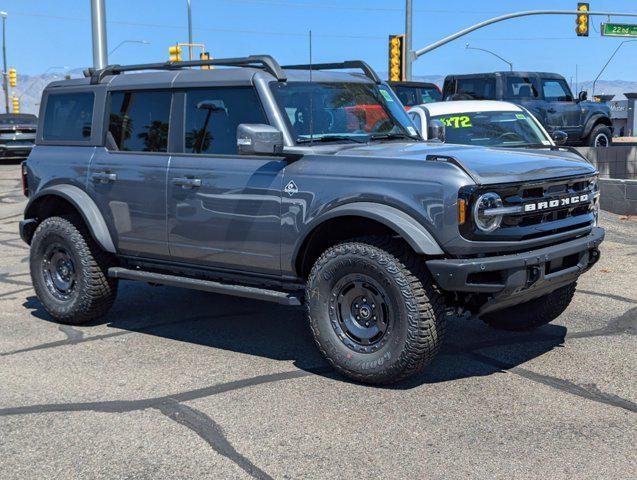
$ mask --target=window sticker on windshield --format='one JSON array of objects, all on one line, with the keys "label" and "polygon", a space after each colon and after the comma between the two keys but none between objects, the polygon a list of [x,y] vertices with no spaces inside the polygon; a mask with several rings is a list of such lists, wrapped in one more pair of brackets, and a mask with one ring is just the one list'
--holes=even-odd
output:
[{"label": "window sticker on windshield", "polygon": [[516,118],[521,120],[525,120],[526,118],[524,114],[515,114]]},{"label": "window sticker on windshield", "polygon": [[407,129],[410,134],[410,135],[415,136],[417,134],[416,130],[412,127],[411,126],[407,126]]},{"label": "window sticker on windshield", "polygon": [[469,116],[464,115],[462,116],[453,116],[444,118],[444,117],[440,119],[446,127],[459,128],[465,128],[474,127]]},{"label": "window sticker on windshield", "polygon": [[390,94],[386,90],[382,89],[380,89],[380,92],[384,98],[387,102],[392,102],[394,101]]}]

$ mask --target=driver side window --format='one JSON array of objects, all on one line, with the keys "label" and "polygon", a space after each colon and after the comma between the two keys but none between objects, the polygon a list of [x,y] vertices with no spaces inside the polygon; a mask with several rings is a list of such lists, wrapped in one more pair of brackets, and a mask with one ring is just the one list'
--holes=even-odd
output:
[{"label": "driver side window", "polygon": [[546,101],[562,102],[566,102],[573,101],[573,98],[567,85],[565,81],[561,80],[546,79],[542,79],[542,83],[543,93]]},{"label": "driver side window", "polygon": [[208,154],[237,154],[237,139],[236,134],[237,126],[242,123],[259,124],[268,123],[257,95],[252,87],[221,87],[217,88],[193,89],[186,92],[185,132],[184,147],[185,153]]}]

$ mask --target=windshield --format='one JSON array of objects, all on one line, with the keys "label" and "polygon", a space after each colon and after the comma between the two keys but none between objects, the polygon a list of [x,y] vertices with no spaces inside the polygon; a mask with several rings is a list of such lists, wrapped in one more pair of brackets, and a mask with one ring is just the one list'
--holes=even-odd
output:
[{"label": "windshield", "polygon": [[419,104],[437,102],[442,100],[442,96],[438,89],[433,85],[431,86],[425,86],[421,87],[411,86],[394,86],[394,89],[398,97],[406,107],[411,107]]},{"label": "windshield", "polygon": [[532,117],[523,112],[493,111],[491,112],[466,112],[435,116],[430,117],[441,121],[446,127],[445,142],[455,144],[487,146],[516,147],[534,146],[543,145],[550,146],[552,143],[542,131]]},{"label": "windshield", "polygon": [[361,142],[385,138],[407,138],[420,139],[418,134],[403,108],[389,88],[369,83],[339,82],[322,83],[316,82],[277,82],[270,85],[281,110],[285,113],[297,143],[307,143],[312,141]]}]

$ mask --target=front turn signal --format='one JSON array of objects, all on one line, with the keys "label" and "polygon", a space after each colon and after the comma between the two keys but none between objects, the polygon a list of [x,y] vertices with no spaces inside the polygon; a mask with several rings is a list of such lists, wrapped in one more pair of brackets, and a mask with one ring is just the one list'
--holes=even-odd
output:
[{"label": "front turn signal", "polygon": [[466,200],[462,198],[458,200],[458,221],[459,225],[463,225],[465,223],[466,219],[466,206],[467,208]]}]

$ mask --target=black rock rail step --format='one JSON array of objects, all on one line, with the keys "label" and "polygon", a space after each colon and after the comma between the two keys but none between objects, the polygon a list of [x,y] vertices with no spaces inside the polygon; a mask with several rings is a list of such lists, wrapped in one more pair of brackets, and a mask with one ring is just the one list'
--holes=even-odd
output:
[{"label": "black rock rail step", "polygon": [[109,276],[114,278],[127,279],[193,289],[222,294],[226,294],[241,297],[273,302],[285,305],[301,305],[301,297],[297,294],[277,291],[254,287],[238,285],[231,285],[213,281],[180,276],[170,275],[140,270],[133,270],[120,267],[111,267],[108,271]]}]

